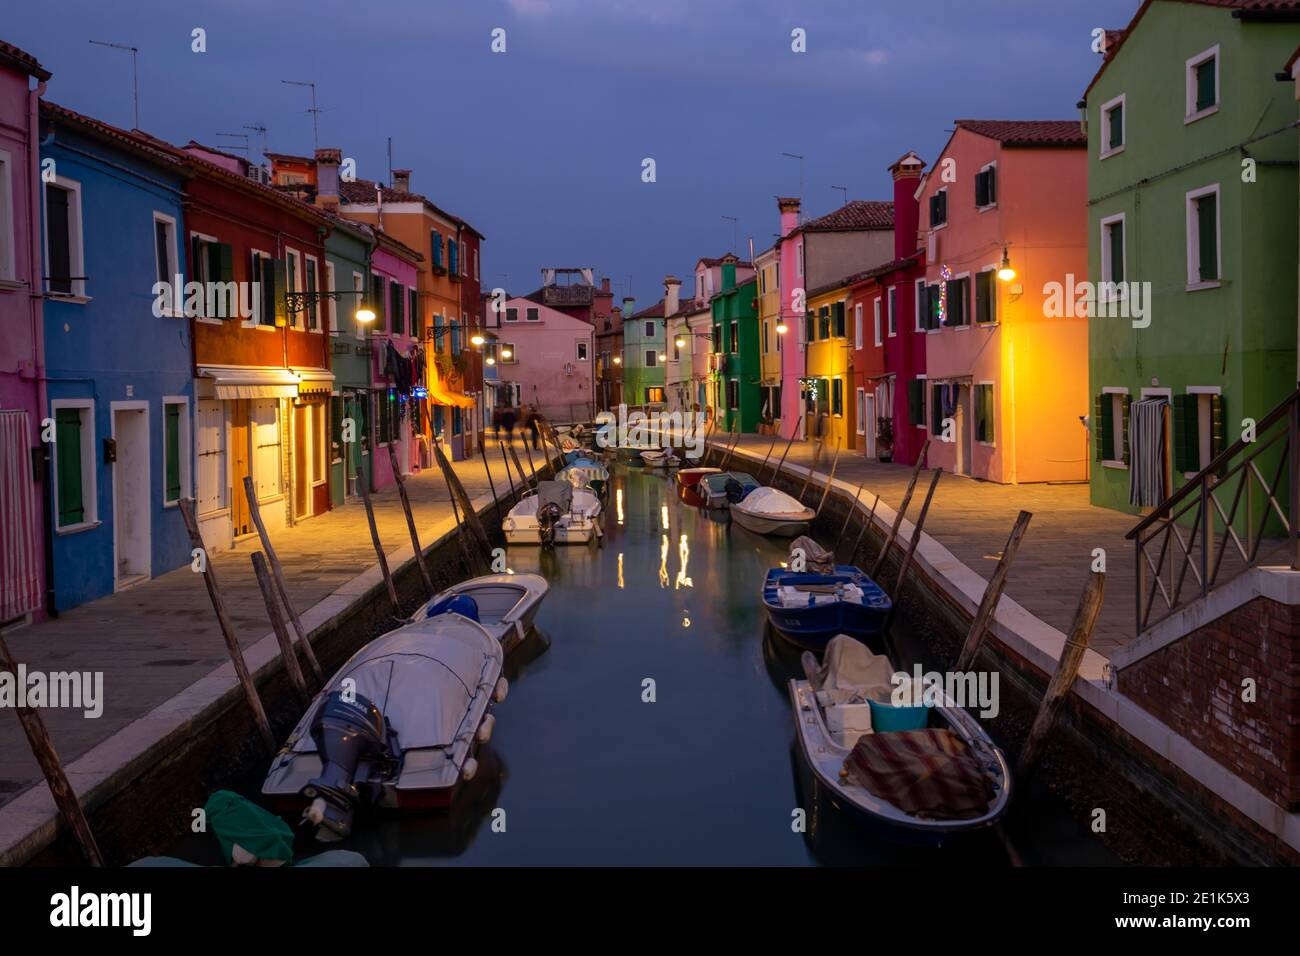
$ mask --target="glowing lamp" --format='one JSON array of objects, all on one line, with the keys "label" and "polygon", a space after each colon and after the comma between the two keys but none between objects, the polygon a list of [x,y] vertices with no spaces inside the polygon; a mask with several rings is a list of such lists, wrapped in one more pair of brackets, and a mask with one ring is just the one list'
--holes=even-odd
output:
[{"label": "glowing lamp", "polygon": [[1014,268],[1012,268],[1006,248],[1004,246],[1004,252],[999,270],[997,274],[999,280],[1006,282],[1013,280],[1017,274]]},{"label": "glowing lamp", "polygon": [[361,323],[369,323],[375,321],[377,315],[372,308],[362,306],[355,313],[355,319]]},{"label": "glowing lamp", "polygon": [[476,347],[481,347],[485,342],[484,336],[478,335],[474,335],[471,339],[471,343]]},{"label": "glowing lamp", "polygon": [[786,334],[788,331],[788,327],[783,321],[776,324],[776,330],[777,334],[782,335]]},{"label": "glowing lamp", "polygon": [[683,336],[679,336],[675,339],[675,343],[676,348],[680,349],[685,347],[686,342]]},{"label": "glowing lamp", "polygon": [[504,359],[509,359],[513,356],[512,350],[506,348],[501,350],[501,357]]},{"label": "glowing lamp", "polygon": [[621,356],[613,356],[613,363],[620,366],[622,361]]},{"label": "glowing lamp", "polygon": [[494,358],[490,356],[485,358],[485,363],[489,366],[493,366],[497,363]]}]

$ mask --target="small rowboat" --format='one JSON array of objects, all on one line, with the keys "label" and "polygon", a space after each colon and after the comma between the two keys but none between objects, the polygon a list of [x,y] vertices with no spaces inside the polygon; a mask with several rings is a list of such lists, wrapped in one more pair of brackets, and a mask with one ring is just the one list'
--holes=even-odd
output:
[{"label": "small rowboat", "polygon": [[680,459],[672,453],[670,449],[656,449],[641,452],[641,457],[645,466],[651,468],[667,468],[674,467],[680,464]]},{"label": "small rowboat", "polygon": [[832,573],[793,572],[781,567],[769,569],[762,590],[762,601],[772,627],[781,637],[800,647],[820,652],[837,635],[846,634],[871,646],[879,641],[892,602],[881,588],[857,567],[836,564]]},{"label": "small rowboat", "polygon": [[788,681],[801,757],[837,808],[846,810],[876,834],[895,843],[937,847],[963,834],[993,826],[1009,807],[1012,785],[1005,756],[971,715],[955,704],[942,688],[929,689],[919,706],[895,706],[891,698],[901,682],[889,660],[848,637],[836,637],[828,646],[822,666],[806,651],[801,661],[807,679]]},{"label": "small rowboat", "polygon": [[679,469],[676,476],[679,486],[688,487],[698,484],[706,475],[717,474],[721,472],[721,468],[702,466]]},{"label": "small rowboat", "polygon": [[598,519],[603,509],[598,495],[588,488],[575,488],[566,481],[541,481],[536,489],[527,493],[511,510],[501,524],[508,544],[585,544],[602,534]]},{"label": "small rowboat", "polygon": [[774,488],[760,487],[749,493],[743,500],[732,505],[730,511],[734,519],[744,527],[757,533],[785,537],[795,537],[807,531],[816,513],[813,509],[803,506],[794,498]]},{"label": "small rowboat", "polygon": [[365,803],[382,809],[425,810],[448,807],[462,783],[477,773],[476,749],[490,738],[495,719],[489,709],[507,695],[501,642],[479,623],[458,613],[444,613],[405,625],[370,642],[345,663],[316,698],[274,758],[261,790],[278,811],[302,810],[303,819],[316,827],[316,839],[331,842],[349,836],[355,811]]},{"label": "small rowboat", "polygon": [[409,620],[414,623],[448,612],[458,613],[477,621],[502,644],[503,651],[508,653],[521,643],[533,626],[536,615],[549,589],[548,581],[540,575],[531,573],[506,574],[502,573],[476,577],[459,583],[441,592],[414,612]]},{"label": "small rowboat", "polygon": [[743,500],[751,492],[759,488],[759,482],[750,475],[743,472],[722,472],[717,474],[705,476],[699,483],[698,487],[705,498],[707,507],[717,509],[726,509],[736,502]]}]

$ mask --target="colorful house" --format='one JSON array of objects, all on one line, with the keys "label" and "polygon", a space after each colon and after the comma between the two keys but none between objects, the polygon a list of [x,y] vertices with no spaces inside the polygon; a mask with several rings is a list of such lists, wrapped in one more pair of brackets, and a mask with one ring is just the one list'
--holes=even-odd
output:
[{"label": "colorful house", "polygon": [[781,434],[806,437],[808,391],[807,362],[807,289],[825,289],[868,264],[888,261],[892,244],[893,214],[891,202],[855,200],[824,216],[800,223],[800,199],[777,197],[780,220],[780,238],[776,244],[780,295],[780,324],[788,330],[781,351]]},{"label": "colorful house", "polygon": [[5,520],[0,528],[0,629],[43,616],[48,578],[45,563],[46,527],[42,516],[50,510],[51,484],[49,445],[40,440],[46,408],[42,297],[34,292],[43,288],[38,138],[39,99],[51,74],[31,55],[0,40],[0,498],[6,502]]},{"label": "colorful house", "polygon": [[666,308],[672,304],[676,305],[665,317],[665,394],[667,410],[671,412],[689,411],[694,402],[691,378],[693,343],[689,336],[688,315],[694,311],[694,302],[692,298],[682,299],[680,295],[681,280],[673,275],[664,279]]},{"label": "colorful house", "polygon": [[720,291],[712,298],[713,374],[713,406],[718,410],[717,429],[726,432],[755,432],[761,416],[762,396],[759,384],[760,372],[759,329],[757,319],[757,281],[752,278],[740,285],[736,285],[736,265],[734,261],[726,261],[720,266],[721,278]]},{"label": "colorful house", "polygon": [[330,450],[331,346],[324,295],[325,237],[331,229],[331,218],[311,205],[253,179],[247,162],[191,143],[184,151],[188,173],[185,216],[181,237],[192,265],[189,278],[207,289],[235,291],[237,302],[224,295],[205,296],[191,308],[195,370],[196,509],[207,547],[221,550],[234,539],[254,533],[243,478],[251,477],[263,519],[272,531],[329,509]]},{"label": "colorful house", "polygon": [[612,306],[609,314],[599,319],[595,334],[596,364],[595,368],[597,403],[598,411],[608,411],[617,408],[623,401],[623,386],[624,316],[627,311],[625,307]]},{"label": "colorful house", "polygon": [[[776,428],[780,425],[781,406],[782,346],[788,334],[788,328],[782,325],[779,280],[780,274],[778,248],[775,244],[754,257],[758,288],[758,318],[760,337],[760,386],[762,401],[760,421]],[[778,327],[787,328],[786,332],[778,331]]]},{"label": "colorful house", "polygon": [[801,338],[805,345],[806,372],[799,384],[804,396],[804,437],[824,442],[828,452],[837,447],[842,451],[854,448],[858,425],[850,397],[855,381],[852,359],[854,354],[848,321],[851,290],[846,279],[842,278],[807,291],[807,309],[804,319]]},{"label": "colorful house", "polygon": [[424,366],[427,355],[418,298],[418,272],[423,256],[384,233],[379,232],[372,258],[368,301],[376,317],[364,330],[369,394],[374,400],[364,405],[374,410],[361,457],[370,449],[371,487],[378,489],[393,485],[394,475],[388,448],[392,443],[401,474],[407,475],[420,468],[422,459],[427,460],[429,451],[426,442],[425,404],[420,393],[426,387],[427,375]]},{"label": "colorful house", "polygon": [[665,405],[664,350],[665,345],[664,322],[666,311],[665,299],[661,299],[653,305],[634,314],[624,322],[623,388],[624,400],[630,407],[661,406]]},{"label": "colorful house", "polygon": [[507,300],[499,341],[493,352],[498,379],[497,389],[504,404],[516,407],[531,405],[549,421],[565,423],[593,420],[595,413],[595,380],[594,373],[595,329],[584,319],[539,304],[528,298],[519,297]]},{"label": "colorful house", "polygon": [[[1300,11],[1295,3],[1271,5],[1287,10],[1265,10],[1265,4],[1155,1],[1143,4],[1126,30],[1113,32],[1100,69],[1084,94],[1087,119],[1088,277],[1098,293],[1089,330],[1089,367],[1092,446],[1091,498],[1094,504],[1131,512],[1160,503],[1238,438],[1243,419],[1259,420],[1294,390],[1297,379],[1297,112],[1292,90],[1275,77],[1300,42]],[[1137,433],[1132,424],[1138,403],[1153,403],[1165,422],[1164,433]]]},{"label": "colorful house", "polygon": [[1086,264],[1086,140],[1078,121],[960,121],[920,188],[918,198],[926,211],[927,297],[926,369],[928,394],[929,464],[956,473],[1002,483],[1085,480],[1087,475],[1087,380],[1080,358],[1087,348],[1087,310],[1071,309],[1062,291],[1084,275]]},{"label": "colorful house", "polygon": [[182,240],[186,170],[183,154],[153,141],[46,102],[41,105],[41,158],[50,172],[44,180],[43,206],[45,269],[44,345],[49,417],[54,423],[50,516],[54,608],[62,610],[129,587],[190,562],[190,543],[177,503],[192,495],[194,393],[190,325],[183,306],[188,256]]},{"label": "colorful house", "polygon": [[854,280],[851,303],[854,346],[855,400],[858,446],[865,456],[914,465],[927,434],[925,410],[926,342],[927,325],[920,303],[924,297],[925,250],[918,248],[918,205],[916,192],[925,163],[911,151],[889,167],[894,186],[894,259],[872,268]]}]

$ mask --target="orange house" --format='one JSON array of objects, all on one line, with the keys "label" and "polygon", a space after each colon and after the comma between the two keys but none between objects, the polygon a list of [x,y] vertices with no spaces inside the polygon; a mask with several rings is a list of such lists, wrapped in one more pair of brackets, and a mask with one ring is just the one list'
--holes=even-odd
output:
[{"label": "orange house", "polygon": [[926,332],[925,420],[931,439],[929,464],[955,473],[1003,483],[1086,480],[1089,445],[1084,420],[1088,413],[1088,320],[1084,309],[1060,313],[1061,289],[1087,277],[1087,141],[1078,121],[959,121],[945,148],[923,179],[918,194],[927,265],[921,311]]}]

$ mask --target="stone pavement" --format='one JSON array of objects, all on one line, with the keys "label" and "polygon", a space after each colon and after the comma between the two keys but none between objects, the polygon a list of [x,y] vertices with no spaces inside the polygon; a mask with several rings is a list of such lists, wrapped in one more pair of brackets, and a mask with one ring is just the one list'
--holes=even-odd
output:
[{"label": "stone pavement", "polygon": [[[41,713],[64,766],[229,660],[203,581],[188,566],[65,612],[58,617],[5,635],[14,658],[32,670],[103,671],[104,712],[98,719],[86,719],[79,710],[44,709]],[[361,500],[270,534],[294,605],[301,614],[377,562]],[[262,547],[255,534],[213,558],[230,618],[245,649],[268,633],[270,625],[261,593],[251,568],[250,554]],[[422,546],[427,547],[453,525],[448,490],[437,467],[409,477],[407,486]],[[0,715],[0,806],[42,778],[16,716]],[[372,495],[379,535],[395,571],[400,553],[410,554],[410,538],[395,485]],[[453,464],[470,498],[491,493],[481,457]],[[510,494],[498,442],[489,439],[488,456],[498,496]],[[524,468],[529,469],[521,440],[514,444]]]},{"label": "stone pavement", "polygon": [[[1046,623],[1067,634],[1092,562],[1093,548],[1104,548],[1107,557],[1105,601],[1089,647],[1107,658],[1135,637],[1136,580],[1133,543],[1123,537],[1138,521],[1132,516],[1090,505],[1087,484],[1035,484],[1003,485],[945,473],[940,480],[923,529],[986,580],[991,576],[1020,509],[1034,514],[1013,563],[1004,593]],[[912,470],[911,466],[877,463],[852,452],[841,452],[835,479],[864,487],[861,499],[869,510],[876,494],[893,507],[900,505]],[[771,445],[771,437],[746,434],[739,439],[738,450],[761,461]],[[815,451],[815,442],[795,442],[786,457],[786,465],[810,466]],[[912,521],[918,516],[929,481],[929,472],[923,472],[905,519]],[[830,472],[832,451],[828,448],[816,470],[823,476]],[[777,443],[769,466],[779,459],[786,441]]]}]

